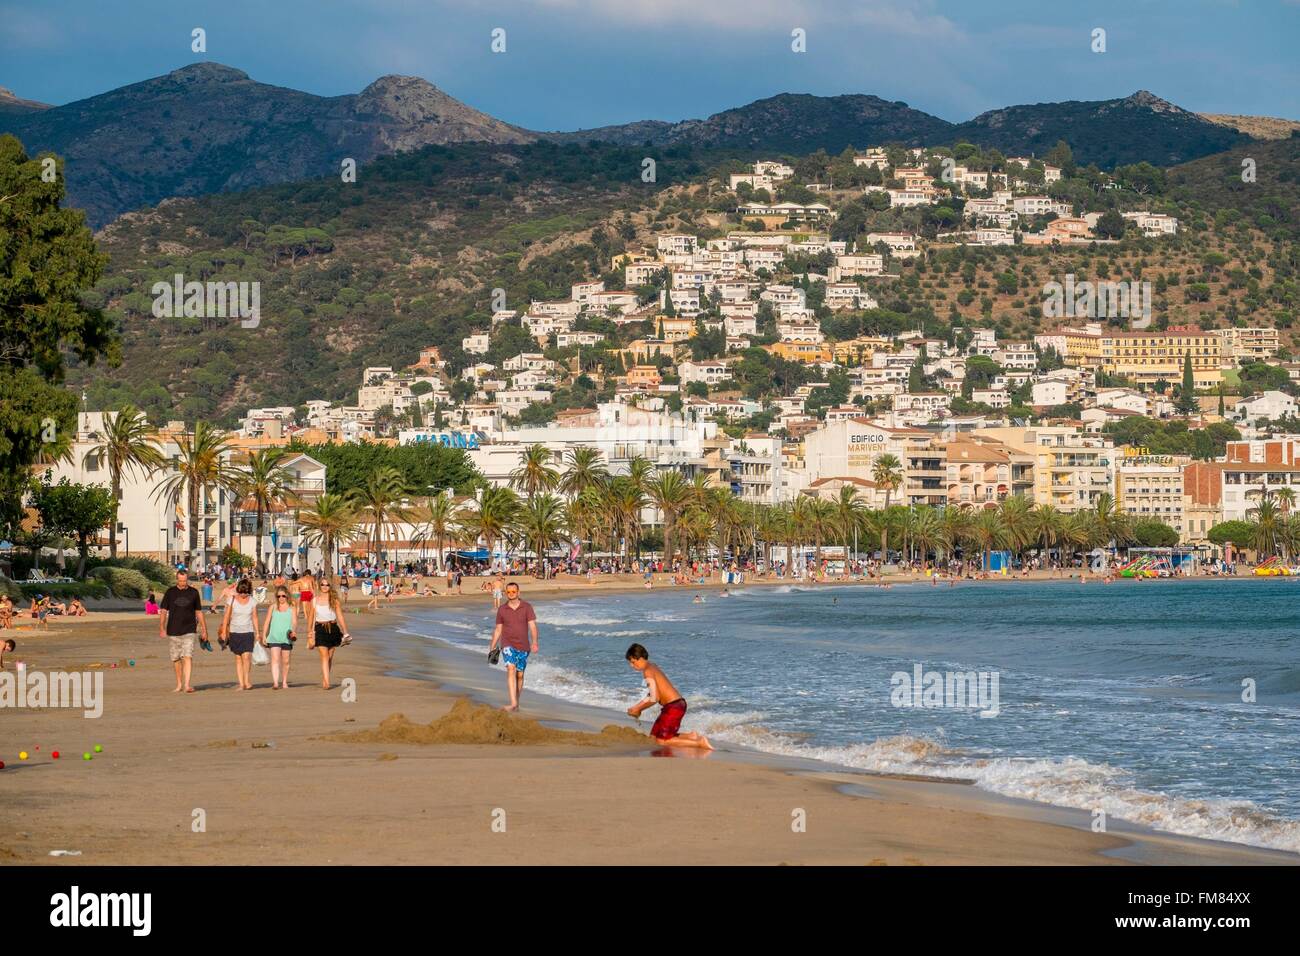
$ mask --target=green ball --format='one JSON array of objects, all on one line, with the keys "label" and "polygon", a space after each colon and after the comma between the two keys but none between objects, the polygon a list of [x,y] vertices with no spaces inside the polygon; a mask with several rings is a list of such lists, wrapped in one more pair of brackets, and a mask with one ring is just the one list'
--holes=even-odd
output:
[{"label": "green ball", "polygon": [[89,761],[93,758],[89,752],[85,752],[83,755],[83,759]]},{"label": "green ball", "polygon": [[101,745],[95,745],[93,749],[95,753],[102,753],[103,749]]}]

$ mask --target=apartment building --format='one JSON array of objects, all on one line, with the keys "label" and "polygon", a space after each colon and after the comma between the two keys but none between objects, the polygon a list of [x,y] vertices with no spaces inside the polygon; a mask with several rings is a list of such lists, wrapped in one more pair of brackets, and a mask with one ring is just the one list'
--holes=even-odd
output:
[{"label": "apartment building", "polygon": [[1065,513],[1093,508],[1099,495],[1113,492],[1113,466],[1114,448],[1108,440],[1100,436],[1083,433],[1073,426],[1039,426],[1030,428],[1014,427],[998,427],[978,429],[974,435],[992,438],[1033,457],[1033,476],[1032,497],[1036,504],[1052,504]]},{"label": "apartment building", "polygon": [[1192,327],[1171,327],[1163,331],[1110,332],[1101,338],[1101,366],[1107,373],[1128,378],[1139,384],[1153,384],[1161,380],[1171,383],[1181,382],[1185,358],[1190,357],[1196,388],[1213,387],[1221,381],[1221,372],[1223,340],[1220,336]]},{"label": "apartment building", "polygon": [[1279,333],[1277,328],[1262,328],[1258,327],[1240,328],[1231,327],[1224,329],[1217,329],[1212,332],[1223,340],[1222,355],[1225,361],[1230,360],[1237,363],[1245,361],[1265,361],[1275,358],[1280,347]]},{"label": "apartment building", "polygon": [[902,484],[892,494],[893,503],[941,505],[946,501],[945,483],[947,470],[943,447],[936,434],[919,429],[884,427],[863,419],[825,422],[804,437],[804,466],[809,485],[821,478],[853,478],[873,480],[872,470],[879,455],[892,454],[899,460],[903,474]]},{"label": "apartment building", "polygon": [[1013,473],[1019,477],[1020,490],[1027,490],[1030,482],[1028,476],[1032,471],[1032,455],[1015,451],[999,442],[965,437],[945,443],[944,456],[946,464],[945,491],[948,505],[979,507],[993,507],[1018,491]]},{"label": "apartment building", "polygon": [[1190,459],[1182,456],[1164,456],[1150,455],[1145,448],[1127,448],[1122,456],[1116,459],[1115,472],[1115,500],[1118,507],[1138,521],[1153,520],[1168,525],[1178,532],[1181,540],[1187,529],[1185,523],[1184,470]]}]

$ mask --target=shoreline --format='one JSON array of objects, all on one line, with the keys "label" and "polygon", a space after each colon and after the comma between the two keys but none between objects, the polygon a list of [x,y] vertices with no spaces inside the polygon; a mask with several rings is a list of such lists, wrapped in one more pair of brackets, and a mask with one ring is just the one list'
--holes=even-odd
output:
[{"label": "shoreline", "polygon": [[[834,782],[840,792],[862,799],[914,799],[922,795],[939,803],[958,803],[973,811],[1039,821],[1091,833],[1092,816],[1083,809],[999,794],[976,786],[973,780],[933,775],[892,773],[847,766],[818,758],[782,754],[724,741],[709,759],[743,762],[783,773]],[[1260,854],[1273,858],[1249,862],[1300,866],[1300,854],[1242,843],[1179,834],[1112,817],[1107,823],[1108,835],[1122,837],[1123,845],[1097,851],[1100,856],[1136,863],[1194,862],[1175,858],[1185,854],[1195,854],[1199,846],[1212,856],[1217,852]],[[498,707],[505,695],[498,670],[474,669],[475,653],[436,637],[422,637],[443,669],[441,689]],[[611,723],[632,727],[632,718],[611,708],[565,700],[531,689],[529,712],[550,725],[592,731]],[[572,588],[537,595],[539,605],[573,597]],[[705,586],[695,585],[673,588],[684,592]],[[457,601],[461,608],[478,602]]]},{"label": "shoreline", "polygon": [[[14,655],[34,670],[100,669],[105,675],[105,716],[95,721],[65,710],[25,710],[6,713],[5,769],[0,771],[0,863],[52,864],[444,863],[703,864],[1300,864],[1297,854],[1156,832],[1115,822],[1108,834],[1091,833],[1082,812],[1007,798],[948,780],[886,776],[730,747],[703,758],[646,759],[658,749],[649,739],[607,747],[578,746],[563,740],[537,745],[364,742],[326,738],[374,729],[397,712],[422,725],[444,717],[464,695],[501,703],[500,671],[471,672],[451,645],[397,635],[407,611],[490,604],[490,595],[475,591],[461,595],[396,599],[376,613],[350,609],[355,643],[339,652],[334,678],[355,680],[356,701],[343,704],[339,687],[322,692],[314,652],[296,651],[289,692],[270,692],[268,668],[254,667],[255,691],[233,692],[233,660],[218,652],[195,657],[195,695],[171,694],[171,669],[151,618],[105,612],[30,633]],[[620,717],[531,691],[525,716],[552,728],[589,732]],[[628,584],[526,584],[524,598],[543,602],[582,594],[643,590],[638,580]],[[105,748],[93,761],[70,760],[97,742]],[[396,676],[418,658],[428,672],[418,677]],[[497,809],[510,819],[507,835],[491,829]],[[806,813],[806,831],[791,829],[794,811]],[[81,850],[82,856],[50,858],[55,849]],[[58,745],[66,749],[58,762],[44,755]],[[16,760],[18,747],[34,750],[27,761]],[[206,830],[193,831],[200,810]]]}]

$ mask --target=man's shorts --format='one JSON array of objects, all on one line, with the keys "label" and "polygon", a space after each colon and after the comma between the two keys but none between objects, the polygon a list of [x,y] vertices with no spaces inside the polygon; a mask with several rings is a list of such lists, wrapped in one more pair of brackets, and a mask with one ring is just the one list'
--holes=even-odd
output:
[{"label": "man's shorts", "polygon": [[186,658],[192,657],[195,645],[196,633],[174,636],[169,636],[170,652],[170,658],[173,663]]},{"label": "man's shorts", "polygon": [[678,736],[681,722],[687,710],[687,704],[683,697],[661,706],[661,711],[650,731],[652,737],[662,741],[666,741]]},{"label": "man's shorts", "polygon": [[514,667],[521,672],[525,671],[527,665],[530,652],[511,647],[502,647],[502,651],[501,658],[504,665]]}]

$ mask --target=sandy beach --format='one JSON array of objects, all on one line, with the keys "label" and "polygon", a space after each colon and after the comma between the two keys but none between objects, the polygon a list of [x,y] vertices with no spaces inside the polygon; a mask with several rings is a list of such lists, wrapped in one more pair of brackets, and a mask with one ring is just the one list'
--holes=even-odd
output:
[{"label": "sandy beach", "polygon": [[[465,596],[403,599],[376,613],[356,614],[359,594],[351,602],[352,645],[337,652],[334,681],[355,681],[355,701],[339,687],[321,690],[315,651],[296,650],[289,691],[271,691],[268,667],[255,667],[253,692],[235,692],[233,659],[221,652],[195,654],[194,695],[173,694],[172,670],[155,620],[140,613],[96,611],[87,619],[53,622],[48,632],[9,630],[29,671],[103,671],[104,716],[87,720],[79,710],[8,709],[0,736],[0,862],[75,864],[819,864],[871,865],[1156,863],[1295,864],[1295,855],[1129,829],[1089,833],[1086,814],[995,797],[960,783],[880,776],[736,753],[666,757],[627,720],[582,713],[536,694],[526,695],[521,718],[496,712],[505,692],[498,673],[483,666],[481,678],[449,656],[439,682],[401,678],[369,639],[395,626],[404,606],[490,601],[468,577]],[[535,584],[525,581],[525,598],[543,604],[556,594],[640,588],[639,580]],[[50,857],[58,849],[81,855]]]}]

